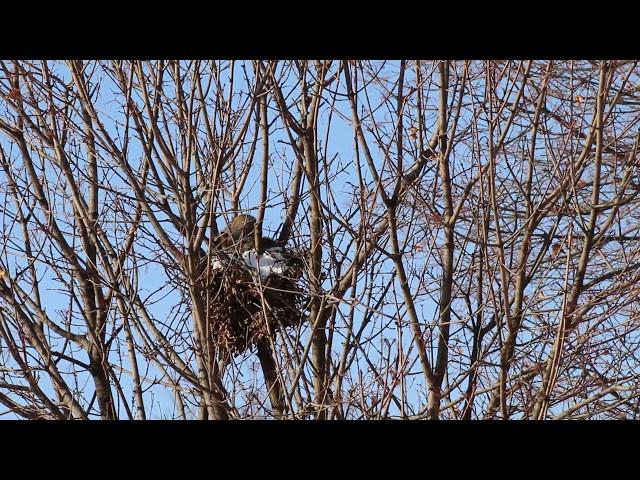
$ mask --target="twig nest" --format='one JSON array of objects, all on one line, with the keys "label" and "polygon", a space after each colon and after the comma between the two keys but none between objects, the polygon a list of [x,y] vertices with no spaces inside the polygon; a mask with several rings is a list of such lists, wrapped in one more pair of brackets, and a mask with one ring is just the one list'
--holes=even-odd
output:
[{"label": "twig nest", "polygon": [[231,255],[218,252],[212,255],[209,269],[204,267],[205,303],[208,307],[208,314],[211,336],[223,359],[245,352],[259,339],[274,335],[278,329],[296,325],[303,321],[304,300],[302,291],[297,284],[301,276],[302,261],[299,256],[278,246],[260,254],[253,249]]}]

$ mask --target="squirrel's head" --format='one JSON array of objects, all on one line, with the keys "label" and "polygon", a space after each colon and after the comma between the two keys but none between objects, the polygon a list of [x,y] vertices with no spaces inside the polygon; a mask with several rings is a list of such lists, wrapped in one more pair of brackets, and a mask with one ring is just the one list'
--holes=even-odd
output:
[{"label": "squirrel's head", "polygon": [[247,236],[253,235],[256,223],[256,220],[253,216],[245,214],[240,214],[232,219],[227,228],[227,230],[231,236],[235,240],[239,240]]}]

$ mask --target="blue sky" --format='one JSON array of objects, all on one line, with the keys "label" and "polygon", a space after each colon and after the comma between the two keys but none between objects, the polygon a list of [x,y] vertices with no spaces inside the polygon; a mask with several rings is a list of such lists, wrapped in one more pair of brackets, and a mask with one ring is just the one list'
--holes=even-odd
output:
[{"label": "blue sky", "polygon": [[[381,376],[389,375],[400,352],[410,357],[405,376],[407,404],[415,407],[413,413],[425,403],[426,392],[414,349],[398,282],[394,281],[364,331],[363,337],[371,337],[363,346],[369,362],[358,352],[344,381],[356,390],[361,379],[372,380],[374,367]],[[335,211],[348,211],[358,192],[354,133],[349,106],[344,95],[331,96],[331,86],[325,94],[319,119],[318,156],[333,161],[330,176],[321,171],[323,201]],[[406,265],[411,272],[410,283],[427,341],[429,355],[432,362],[438,332],[435,327],[439,269],[433,259],[438,253],[428,245],[442,243],[442,233],[421,216],[413,227],[400,229],[400,240],[406,251]],[[379,79],[360,96],[359,111],[377,168],[385,178],[393,178],[395,114],[383,99],[395,85],[399,61],[371,62],[372,70],[379,70]],[[138,268],[138,290],[157,324],[181,337],[185,346],[189,346],[191,331],[189,312],[181,302],[178,290],[167,281],[167,273],[157,260]],[[264,231],[269,235],[280,226],[284,213],[282,192],[287,188],[295,158],[275,104],[270,97],[268,117],[274,122],[270,135],[269,195],[265,214]],[[367,287],[376,295],[393,276],[393,263],[380,255],[378,263],[362,274],[354,298],[348,293],[336,319],[334,328],[333,361],[337,363],[347,328],[349,303],[356,303],[353,319],[356,332],[366,318],[367,309],[357,303],[366,301]],[[111,136],[122,143],[124,132],[123,99],[116,86],[106,75],[98,74],[102,78],[95,106]],[[258,388],[263,399],[265,394],[255,354],[239,356],[229,368],[225,380],[230,390],[242,391]],[[62,325],[69,312],[69,299],[49,268],[38,265],[47,313]],[[461,143],[453,152],[452,175],[462,183],[477,172],[477,164],[469,167],[469,159],[484,159],[487,137],[481,135],[481,146]],[[146,412],[150,418],[172,418],[175,414],[175,403],[171,391],[161,384],[152,386],[147,383]],[[252,75],[251,62],[235,62],[233,108],[237,109],[246,104],[249,94],[243,75]],[[242,211],[255,214],[259,200],[259,161],[249,175],[240,205]],[[423,95],[428,98],[429,108],[425,115],[427,138],[435,133],[437,118],[437,74],[423,85]],[[120,176],[119,168],[102,149],[101,174],[122,195],[131,195],[131,188]],[[292,246],[308,246],[308,196],[298,212]],[[100,196],[105,231],[114,232],[112,204],[117,196],[102,190]],[[11,274],[27,265],[8,241],[2,254]],[[295,72],[290,65],[277,73],[284,76],[284,95],[293,99],[300,92],[295,83]],[[325,245],[324,257],[325,289],[331,289],[334,261],[337,254]],[[140,142],[132,135],[127,158],[133,169],[139,169],[143,156]],[[51,189],[65,187],[59,171],[47,160],[43,170]],[[458,129],[486,128],[484,117],[473,118],[465,109]],[[137,244],[138,253],[148,255],[155,246],[154,232],[150,229]],[[167,381],[161,371],[139,355],[145,378]],[[350,240],[350,235],[334,221],[330,227],[338,230],[333,247],[341,251]],[[127,370],[130,366],[125,351],[120,352],[116,341],[109,360]],[[459,348],[468,353],[469,344],[466,331],[460,331],[451,339],[451,349]],[[417,145],[408,137],[404,159],[405,168],[409,168],[416,159]],[[5,204],[4,216],[0,217],[2,229],[14,236],[18,231],[7,221],[14,204]],[[64,222],[69,206],[59,194],[55,199],[57,220]],[[468,102],[481,104],[482,79],[476,79]],[[558,291],[561,287],[559,271],[546,280],[545,289]],[[0,144],[15,162],[19,162],[15,147],[0,135]],[[422,181],[426,186],[436,183],[435,167],[429,165]],[[548,162],[549,145],[542,143],[535,149],[541,161]],[[407,108],[403,127],[409,130],[416,122],[411,108]],[[224,92],[229,92],[231,72],[227,69],[221,79]],[[63,63],[53,69],[63,80],[70,78]],[[308,342],[309,327],[301,329],[299,340],[303,346]],[[524,132],[527,126],[525,117],[522,126],[514,125],[512,138]],[[518,192],[512,192],[502,209],[518,202]],[[365,167],[362,179],[371,189],[374,181]],[[416,80],[410,67],[406,78],[407,90]],[[352,227],[359,224],[360,212],[356,211],[350,220]],[[172,133],[178,132],[177,122],[169,120],[168,127]],[[385,211],[379,201],[372,210],[379,215]],[[84,160],[80,156],[78,177],[82,179]],[[473,246],[467,244],[458,248],[469,254]],[[399,415],[393,402],[388,410],[391,415]],[[77,381],[81,388],[88,379],[82,374]],[[261,143],[258,137],[256,159],[261,157]],[[114,245],[122,241],[122,231],[113,239]],[[464,381],[453,394],[457,395],[467,386]],[[168,83],[164,89],[169,97],[174,93]],[[217,223],[220,230],[226,225],[221,216]],[[459,367],[452,364],[449,372],[454,375]],[[403,321],[403,329],[397,330],[397,319]],[[466,307],[460,302],[460,314],[465,315]],[[558,296],[549,301],[557,309]],[[504,178],[511,174],[507,170],[498,172]],[[78,359],[85,360],[85,354],[77,350]],[[354,254],[352,245],[347,255],[349,261]],[[176,242],[180,241],[179,233],[172,232]],[[541,174],[540,181],[546,181],[548,173]],[[526,151],[526,140],[522,140],[521,150]],[[248,155],[248,141],[242,155]],[[206,143],[202,133],[198,143]],[[42,375],[43,388],[49,388]],[[456,100],[452,90],[450,102]],[[511,173],[522,176],[524,171]],[[532,289],[528,295],[539,293]],[[395,394],[401,395],[398,385]]]},{"label": "blue sky", "polygon": [[[342,208],[352,200],[356,181],[352,163],[354,158],[354,133],[350,124],[348,106],[343,100],[333,105],[333,112],[328,108],[323,109],[320,119],[319,146],[320,155],[335,159],[336,175],[331,180],[331,200]],[[279,226],[284,214],[283,208],[282,187],[286,187],[294,160],[293,154],[281,125],[272,131],[270,139],[270,154],[272,166],[269,171],[269,200],[265,215],[264,232],[274,232]],[[156,265],[150,264],[139,268],[139,294],[153,304],[149,309],[155,319],[159,322],[175,321],[172,317],[184,317],[188,314],[184,309],[178,314],[173,310],[180,301],[179,296],[168,284],[164,269]],[[115,87],[108,78],[103,76],[101,82],[96,105],[107,130],[115,138],[121,138],[122,126],[124,119],[120,98]],[[69,311],[69,296],[60,290],[60,283],[54,279],[51,270],[38,264],[45,310],[52,319],[62,324]],[[165,388],[155,386],[148,391],[147,415],[159,418],[172,417],[174,408],[174,402],[171,394]],[[243,210],[255,214],[259,196],[258,181],[260,172],[257,168],[251,171],[246,187],[247,195],[242,197],[240,205]],[[306,204],[299,211],[300,222],[296,224],[295,243],[303,246],[309,241],[305,211]],[[5,261],[11,272],[25,265],[25,260],[16,255],[9,245],[5,251]],[[131,188],[106,168],[101,173],[125,195],[131,195]],[[45,162],[44,173],[50,185],[60,184],[59,173],[49,162]],[[143,156],[138,142],[131,141],[128,153],[130,164],[135,165]],[[257,359],[252,355],[247,355],[245,359],[236,359],[241,372],[248,372],[255,368]],[[250,63],[237,62],[236,67],[236,92],[246,94],[246,89],[242,93],[242,68],[251,69]],[[105,192],[100,192],[102,217],[105,222],[114,216],[109,213],[110,205]],[[121,364],[124,369],[129,369],[127,357],[114,349],[109,356],[113,364]],[[335,328],[336,342],[334,348],[337,355],[345,328],[339,317]],[[56,201],[58,221],[63,221],[60,216],[70,208],[60,196]],[[70,79],[65,65],[52,63],[54,72],[62,78]],[[395,329],[385,329],[384,335],[379,337],[380,345],[384,345],[384,339],[395,341]],[[405,351],[411,348],[410,336],[404,332],[403,347]],[[151,365],[146,377],[157,378],[161,374]],[[269,116],[272,120],[276,115],[276,106],[270,101]],[[353,372],[366,372],[366,366],[354,363]],[[8,152],[16,152],[3,136],[1,141]],[[301,343],[306,344],[308,337],[308,328],[303,328]],[[421,305],[425,316],[432,314],[432,306]],[[407,389],[410,396],[418,396],[418,386]],[[382,310],[393,316],[394,306],[383,306]],[[75,350],[74,355],[86,362],[86,354]],[[381,328],[384,318],[372,324],[371,329]],[[78,381],[81,387],[88,378],[80,374]],[[356,311],[355,327],[359,322],[362,311]],[[374,363],[377,355],[367,346]],[[189,336],[188,321],[182,334]],[[224,221],[219,217],[218,228],[224,228]],[[261,156],[260,145],[258,141],[257,159]],[[383,158],[376,156],[382,166]],[[43,388],[47,380],[42,376]],[[106,156],[104,166],[110,163]],[[330,288],[330,278],[325,285]]]}]

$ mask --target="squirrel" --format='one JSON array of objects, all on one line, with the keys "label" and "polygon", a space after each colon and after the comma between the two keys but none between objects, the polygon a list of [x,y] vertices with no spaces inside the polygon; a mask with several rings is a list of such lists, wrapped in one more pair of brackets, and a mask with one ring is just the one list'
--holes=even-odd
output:
[{"label": "squirrel", "polygon": [[[234,217],[228,225],[216,239],[216,244],[223,248],[234,248],[241,252],[244,252],[255,248],[255,242],[254,238],[256,226],[256,220],[253,216],[245,214],[241,214]],[[277,242],[270,238],[261,236],[262,249],[267,250],[271,248],[279,246]]]}]

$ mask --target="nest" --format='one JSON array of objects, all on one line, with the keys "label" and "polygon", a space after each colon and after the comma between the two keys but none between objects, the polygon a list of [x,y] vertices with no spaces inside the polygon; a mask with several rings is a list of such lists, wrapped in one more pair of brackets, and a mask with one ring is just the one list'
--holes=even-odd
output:
[{"label": "nest", "polygon": [[211,337],[220,355],[224,360],[247,351],[260,340],[274,335],[280,329],[298,325],[304,320],[304,294],[298,284],[301,274],[301,258],[292,252],[284,252],[278,256],[284,258],[281,262],[282,268],[277,269],[277,273],[265,275],[263,271],[247,264],[247,254],[229,256],[222,254],[212,255],[208,269],[205,261],[203,267],[203,283],[206,287],[205,291]]}]

